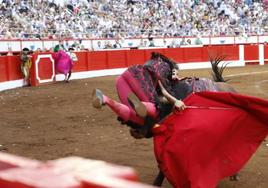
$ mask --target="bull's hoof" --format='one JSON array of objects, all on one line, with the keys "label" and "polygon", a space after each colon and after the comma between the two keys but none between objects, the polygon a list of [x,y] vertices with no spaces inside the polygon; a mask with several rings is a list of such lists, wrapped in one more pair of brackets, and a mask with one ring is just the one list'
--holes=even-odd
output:
[{"label": "bull's hoof", "polygon": [[229,177],[229,180],[232,181],[239,181],[240,179],[239,175],[237,174],[234,175]]}]

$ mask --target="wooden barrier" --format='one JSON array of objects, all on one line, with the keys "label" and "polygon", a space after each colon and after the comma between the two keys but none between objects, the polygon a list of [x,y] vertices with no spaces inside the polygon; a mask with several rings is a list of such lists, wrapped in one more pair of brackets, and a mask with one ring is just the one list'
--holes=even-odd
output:
[{"label": "wooden barrier", "polygon": [[268,45],[266,44],[264,45],[262,46],[264,46],[263,53],[264,53],[263,58],[264,64],[268,64]]},{"label": "wooden barrier", "polygon": [[[255,44],[251,45],[231,45],[193,46],[195,47],[185,46],[178,48],[162,48],[144,49],[118,50],[96,51],[86,51],[76,52],[78,60],[73,69],[74,74],[72,75],[72,79],[90,77],[91,72],[98,71],[98,74],[92,74],[95,76],[105,75],[110,70],[122,69],[135,64],[144,64],[150,57],[151,51],[159,52],[174,60],[179,63],[180,67],[187,69],[202,68],[208,68],[209,64],[209,54],[215,55],[220,54],[226,55],[226,61],[230,61],[235,66],[242,66],[246,64],[259,63],[263,62],[267,64],[268,54],[268,45],[264,44]],[[31,71],[31,85],[35,86],[43,83],[55,81],[58,75],[55,71],[55,64],[51,53],[42,53],[37,54],[35,53],[32,58],[33,64]],[[20,70],[20,60],[18,55],[16,56],[0,56],[0,91],[2,82],[21,80],[22,76]],[[83,77],[78,76],[83,72]],[[90,72],[87,76],[86,72]]]}]

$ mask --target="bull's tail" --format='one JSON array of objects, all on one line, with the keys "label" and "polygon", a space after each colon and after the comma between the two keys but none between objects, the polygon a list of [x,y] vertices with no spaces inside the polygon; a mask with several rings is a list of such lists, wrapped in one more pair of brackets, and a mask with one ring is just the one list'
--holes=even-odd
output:
[{"label": "bull's tail", "polygon": [[214,81],[217,82],[225,82],[228,80],[225,80],[223,76],[223,72],[226,67],[229,63],[227,62],[223,62],[222,65],[218,65],[227,57],[224,55],[217,55],[213,56],[209,55],[209,59],[212,67],[212,71],[211,73]]}]

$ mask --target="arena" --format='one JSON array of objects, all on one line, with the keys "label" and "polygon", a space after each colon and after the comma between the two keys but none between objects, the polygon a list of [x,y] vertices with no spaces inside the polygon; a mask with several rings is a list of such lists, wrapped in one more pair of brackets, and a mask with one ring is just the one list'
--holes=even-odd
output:
[{"label": "arena", "polygon": [[[91,93],[93,88],[101,88],[105,93],[113,98],[117,99],[117,96],[114,85],[116,76],[105,76],[101,77],[79,80],[72,80],[70,83],[60,82],[48,84],[36,87],[27,87],[4,91],[0,93],[1,132],[0,143],[1,145],[0,150],[9,153],[41,160],[49,160],[69,156],[79,156],[87,158],[107,161],[112,163],[134,167],[138,172],[141,182],[151,184],[157,173],[157,164],[154,157],[152,139],[147,139],[137,140],[130,136],[128,127],[120,124],[116,119],[116,115],[109,109],[105,107],[100,110],[94,109],[91,104]],[[225,78],[230,78],[229,83],[237,89],[240,93],[268,99],[268,69],[267,65],[261,66],[249,65],[249,66],[233,68],[227,68],[224,74]],[[245,188],[254,187],[265,188],[268,183],[268,165],[266,165],[268,154],[268,145],[267,141],[263,141],[257,152],[243,169],[240,173],[240,181],[234,182],[226,179],[219,183],[219,188]],[[198,70],[181,70],[182,76],[210,77],[210,69],[202,69]],[[163,187],[171,187],[169,183],[165,181]]]}]

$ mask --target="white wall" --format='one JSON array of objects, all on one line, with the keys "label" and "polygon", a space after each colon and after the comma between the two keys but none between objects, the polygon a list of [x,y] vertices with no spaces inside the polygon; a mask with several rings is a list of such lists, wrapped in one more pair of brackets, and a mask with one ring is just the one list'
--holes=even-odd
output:
[{"label": "white wall", "polygon": [[[30,49],[35,50],[40,47],[42,50],[47,49],[53,48],[54,46],[58,44],[58,40],[54,40],[0,40],[0,52],[7,52],[10,47],[14,51],[21,51],[22,48],[26,47]],[[201,40],[204,45],[229,44],[240,44],[263,43],[268,43],[268,35],[264,35],[262,36],[239,37],[203,37]],[[103,44],[108,41],[112,44],[115,44],[115,39],[82,39],[82,45],[86,48],[90,50],[95,49],[95,48],[99,40]],[[147,41],[147,45],[149,42],[147,38],[137,38],[133,39],[120,39],[123,48],[138,47],[142,41]],[[159,47],[163,47],[164,43],[164,39],[169,46],[174,40],[178,45],[183,38],[178,37],[176,38],[172,38],[154,38],[154,42],[155,46]],[[78,39],[67,40],[70,46],[76,41],[77,43]],[[196,38],[192,37],[186,37],[186,40],[191,39],[193,45]]]}]

